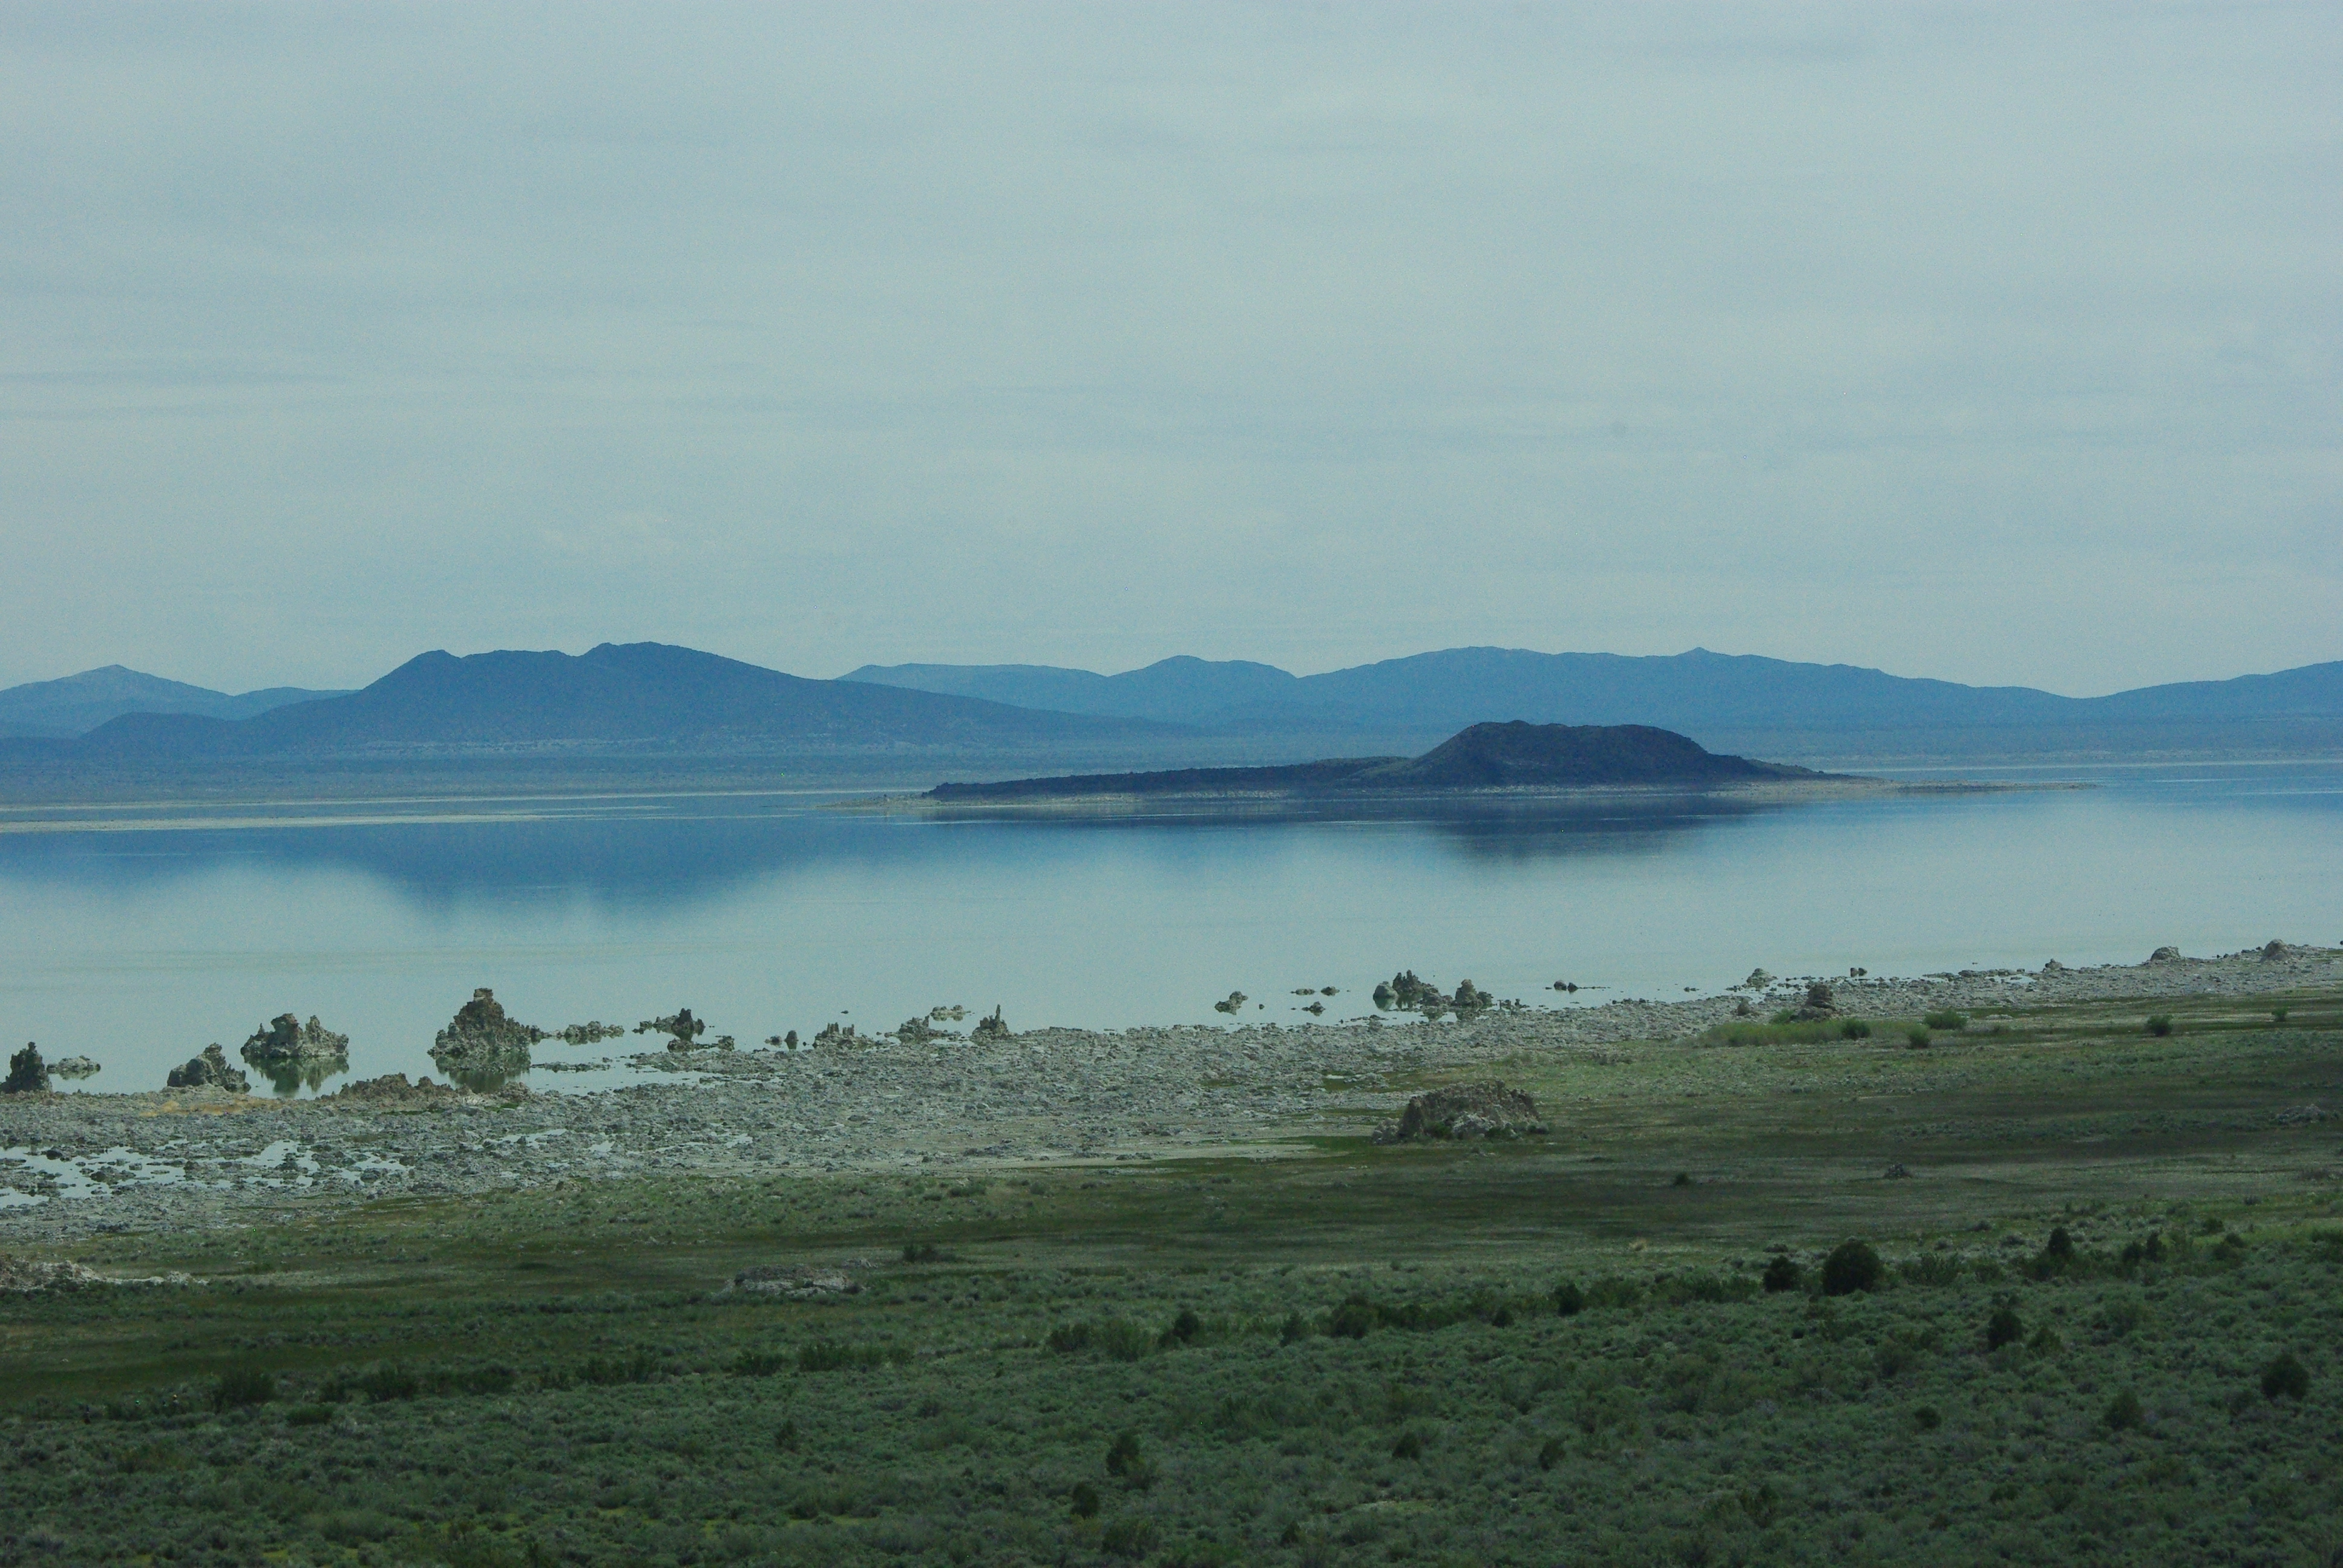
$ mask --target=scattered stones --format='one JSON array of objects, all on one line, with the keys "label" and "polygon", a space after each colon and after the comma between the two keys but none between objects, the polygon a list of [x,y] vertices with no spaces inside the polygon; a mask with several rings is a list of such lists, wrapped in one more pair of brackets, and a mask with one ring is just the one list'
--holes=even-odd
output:
[{"label": "scattered stones", "polygon": [[22,1050],[12,1054],[5,1081],[0,1081],[0,1093],[15,1094],[48,1092],[50,1088],[48,1072],[35,1043],[28,1041]]},{"label": "scattered stones", "polygon": [[239,1094],[249,1092],[249,1082],[245,1073],[228,1064],[222,1047],[216,1041],[183,1066],[170,1070],[166,1077],[166,1088],[182,1089],[211,1087]]},{"label": "scattered stones", "polygon": [[2040,971],[2045,975],[2064,972],[2066,967],[2055,958],[2045,961]]},{"label": "scattered stones", "polygon": [[1775,977],[1761,968],[1754,968],[1750,974],[1736,989],[1763,991],[1774,984]]},{"label": "scattered stones", "polygon": [[1226,999],[1212,1004],[1214,1010],[1226,1014],[1235,1014],[1249,999],[1242,990],[1232,990]]},{"label": "scattered stones", "polygon": [[[330,1098],[335,1101],[367,1102],[386,1107],[447,1107],[467,1099],[463,1091],[452,1085],[437,1085],[427,1076],[411,1083],[402,1072],[347,1084]],[[506,1091],[508,1095],[526,1095],[528,1091],[518,1085]]]},{"label": "scattered stones", "polygon": [[50,1070],[54,1076],[72,1080],[82,1080],[96,1075],[102,1070],[102,1065],[94,1059],[85,1056],[77,1055],[63,1059],[52,1065]]},{"label": "scattered stones", "polygon": [[247,1063],[263,1068],[287,1064],[347,1059],[349,1037],[325,1029],[314,1014],[304,1026],[291,1012],[278,1016],[247,1039],[239,1053]]},{"label": "scattered stones", "polygon": [[1541,1135],[1546,1132],[1531,1096],[1523,1091],[1507,1089],[1502,1081],[1491,1081],[1448,1087],[1413,1098],[1406,1104],[1398,1121],[1377,1130],[1373,1141],[1385,1143],[1425,1138],[1463,1139]]},{"label": "scattered stones", "polygon": [[1892,1163],[1885,1171],[1883,1179],[1892,1181],[1911,1179],[1912,1173],[1903,1163]]},{"label": "scattered stones", "polygon": [[526,1070],[530,1060],[530,1047],[536,1040],[546,1038],[545,1032],[510,1019],[489,988],[477,988],[471,1000],[459,1008],[449,1026],[437,1032],[430,1054],[436,1064],[449,1073],[486,1074]]},{"label": "scattered stones", "polygon": [[815,1301],[860,1294],[862,1285],[842,1271],[820,1269],[802,1265],[762,1265],[739,1271],[719,1294],[735,1293],[801,1301]]},{"label": "scattered stones", "polygon": [[2337,1113],[2327,1111],[2316,1103],[2281,1110],[2274,1114],[2273,1120],[2276,1124],[2283,1126],[2302,1125],[2314,1125],[2333,1118]]},{"label": "scattered stones", "polygon": [[558,1031],[558,1036],[565,1043],[580,1045],[597,1043],[604,1040],[622,1037],[627,1031],[623,1026],[604,1023],[598,1020],[592,1020],[586,1023],[568,1025]]}]

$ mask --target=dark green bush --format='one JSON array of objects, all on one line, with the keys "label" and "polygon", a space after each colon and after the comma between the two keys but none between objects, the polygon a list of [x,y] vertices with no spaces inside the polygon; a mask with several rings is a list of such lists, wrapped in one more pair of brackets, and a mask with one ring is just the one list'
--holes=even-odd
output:
[{"label": "dark green bush", "polygon": [[732,1375],[747,1377],[764,1377],[777,1374],[787,1370],[792,1359],[783,1352],[744,1350],[736,1354],[729,1364],[729,1370]]},{"label": "dark green bush", "polygon": [[1575,1283],[1565,1282],[1555,1286],[1552,1297],[1557,1313],[1562,1316],[1574,1316],[1586,1307],[1586,1296]]},{"label": "dark green bush", "polygon": [[1798,1290],[1803,1286],[1803,1267],[1786,1254],[1775,1254],[1768,1263],[1761,1279],[1765,1292],[1775,1293]]},{"label": "dark green bush", "polygon": [[396,1364],[387,1364],[372,1369],[353,1382],[351,1386],[372,1402],[387,1402],[416,1399],[421,1392],[420,1379]]},{"label": "dark green bush", "polygon": [[[807,1373],[842,1370],[869,1370],[890,1364],[908,1364],[913,1358],[908,1347],[870,1342],[852,1344],[824,1341],[802,1346],[798,1354],[799,1372]],[[649,1382],[656,1374],[656,1364],[643,1365],[650,1360],[647,1352],[640,1352],[624,1366],[630,1375],[619,1381]],[[596,1381],[589,1373],[587,1381]]]},{"label": "dark green bush", "polygon": [[1550,1438],[1542,1445],[1537,1457],[1537,1462],[1541,1470],[1550,1470],[1566,1455],[1566,1443],[1564,1438],[1557,1436]]},{"label": "dark green bush", "polygon": [[1998,1350],[2006,1345],[2016,1343],[2024,1338],[2023,1322],[2012,1305],[2004,1304],[1996,1307],[1990,1316],[1985,1332],[1986,1348],[1989,1351]]},{"label": "dark green bush", "polygon": [[2157,1014],[2147,1017],[2145,1026],[2146,1033],[2155,1037],[2169,1037],[2174,1031],[2174,1021],[2169,1014]]},{"label": "dark green bush", "polygon": [[1916,1409],[1913,1413],[1916,1427],[1922,1432],[1936,1431],[1941,1424],[1941,1413],[1936,1407],[1925,1405]]},{"label": "dark green bush", "polygon": [[1202,1332],[1202,1321],[1192,1309],[1182,1308],[1162,1334],[1160,1342],[1166,1348],[1192,1342]]},{"label": "dark green bush", "polygon": [[1629,1308],[1637,1305],[1644,1298],[1644,1289],[1635,1280],[1614,1276],[1595,1282],[1587,1291],[1586,1305],[1592,1308]]},{"label": "dark green bush", "polygon": [[1403,1433],[1394,1442],[1391,1452],[1393,1459],[1414,1460],[1421,1457],[1424,1445],[1422,1436],[1416,1432],[1411,1431]]},{"label": "dark green bush", "polygon": [[2135,1392],[2127,1389],[2116,1395],[2103,1413],[2103,1422],[2111,1432],[2121,1432],[2137,1428],[2142,1423],[2143,1414],[2141,1404]]},{"label": "dark green bush", "polygon": [[1924,1026],[1914,1025],[1907,1029],[1906,1032],[1906,1042],[1909,1047],[1918,1049],[1927,1049],[1932,1043],[1932,1037],[1929,1030]]},{"label": "dark green bush", "polygon": [[1074,1517],[1084,1519],[1095,1517],[1101,1508],[1101,1497],[1095,1486],[1087,1482],[1081,1482],[1072,1488],[1070,1497],[1071,1511]]},{"label": "dark green bush", "polygon": [[1334,1337],[1363,1339],[1381,1322],[1381,1315],[1374,1306],[1362,1296],[1353,1295],[1336,1308],[1330,1320],[1327,1332]]},{"label": "dark green bush", "polygon": [[1950,1010],[1936,1010],[1924,1014],[1923,1022],[1926,1028],[1936,1030],[1958,1030],[1965,1028],[1968,1020],[1966,1015],[1958,1011]]},{"label": "dark green bush", "polygon": [[2273,1027],[2282,1026],[2286,1023],[2289,1015],[2289,1008],[2281,1006],[2271,1009]]},{"label": "dark green bush", "polygon": [[1877,1290],[1885,1271],[1876,1251],[1865,1241],[1851,1239],[1840,1243],[1825,1260],[1822,1275],[1825,1295],[1836,1296]]},{"label": "dark green bush", "polygon": [[2283,1398],[2291,1398],[2298,1402],[2307,1396],[2308,1390],[2308,1372],[2303,1363],[2289,1351],[2283,1351],[2265,1366],[2261,1378],[2261,1390],[2266,1399],[2275,1402]]},{"label": "dark green bush", "polygon": [[1673,1180],[1672,1186],[1678,1188],[1688,1188],[1694,1184],[1693,1179],[1688,1172],[1679,1171]]},{"label": "dark green bush", "polygon": [[[639,1349],[625,1356],[588,1358],[578,1369],[579,1381],[597,1387],[649,1383],[660,1374],[658,1357],[648,1349]],[[818,1363],[823,1352],[844,1347],[810,1346],[799,1353],[800,1371],[826,1370],[826,1365],[808,1363],[810,1355]]]},{"label": "dark green bush", "polygon": [[1839,1031],[1842,1038],[1850,1040],[1869,1039],[1873,1031],[1870,1023],[1860,1020],[1847,1020],[1841,1024]]},{"label": "dark green bush", "polygon": [[1141,1447],[1135,1432],[1126,1430],[1116,1436],[1109,1445],[1104,1462],[1107,1473],[1111,1475],[1123,1476],[1135,1472],[1143,1462]]},{"label": "dark green bush", "polygon": [[902,1248],[901,1256],[903,1262],[915,1264],[948,1261],[951,1255],[933,1243],[915,1242],[907,1244]]},{"label": "dark green bush", "polygon": [[1281,1328],[1280,1336],[1282,1343],[1290,1345],[1309,1338],[1310,1331],[1307,1322],[1299,1312],[1290,1312]]},{"label": "dark green bush", "polygon": [[274,1375],[258,1367],[232,1368],[221,1375],[212,1395],[213,1409],[219,1412],[267,1403],[275,1399],[277,1392]]},{"label": "dark green bush", "polygon": [[1132,1559],[1143,1557],[1152,1550],[1156,1537],[1156,1525],[1152,1520],[1143,1515],[1130,1515],[1117,1519],[1107,1525],[1101,1533],[1101,1545],[1110,1554]]}]

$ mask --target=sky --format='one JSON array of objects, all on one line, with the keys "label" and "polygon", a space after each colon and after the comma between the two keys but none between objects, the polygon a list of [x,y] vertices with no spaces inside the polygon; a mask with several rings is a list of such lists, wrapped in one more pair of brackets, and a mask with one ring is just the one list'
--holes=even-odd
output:
[{"label": "sky", "polygon": [[0,686],[116,662],[221,689],[364,684],[418,651],[669,640],[817,677],[878,661],[1040,662],[1116,671],[1182,652],[1320,670],[1451,645],[1661,654],[1698,647],[2082,694],[2343,658],[2343,8],[2319,4],[1149,5],[138,5],[0,0]]}]

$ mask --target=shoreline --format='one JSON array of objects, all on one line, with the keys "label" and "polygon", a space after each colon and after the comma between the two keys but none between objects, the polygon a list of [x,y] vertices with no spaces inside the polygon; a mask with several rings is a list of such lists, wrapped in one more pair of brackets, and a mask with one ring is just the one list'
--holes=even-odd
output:
[{"label": "shoreline", "polygon": [[[860,1171],[964,1171],[1202,1157],[1287,1158],[1312,1152],[1322,1138],[1363,1138],[1417,1086],[1522,1061],[1618,1061],[1637,1050],[1683,1049],[1747,1000],[1758,1015],[1795,1004],[1809,977],[1788,977],[1758,992],[1733,990],[1668,1001],[1622,999],[1587,1009],[1493,1010],[1460,1021],[1397,1014],[1354,1022],[1038,1030],[997,1040],[906,1044],[880,1035],[843,1049],[688,1052],[671,1064],[695,1080],[564,1094],[364,1086],[368,1091],[287,1101],[208,1090],[0,1097],[0,1248],[56,1246],[96,1232],[271,1222],[298,1211],[387,1196],[451,1198],[635,1175],[809,1176]],[[1843,1019],[1909,1019],[1939,1008],[1980,1014],[2063,1005],[2258,996],[2343,986],[2343,949],[2298,947],[2128,965],[1828,980]],[[1901,1044],[1873,1040],[1831,1045],[1855,1056]]]},{"label": "shoreline", "polygon": [[926,793],[830,803],[824,809],[913,815],[1147,815],[1161,812],[1333,808],[1446,809],[1674,800],[1785,805],[1838,799],[2073,791],[2101,788],[2083,780],[1907,780],[1850,775],[1811,779],[1755,780],[1717,784],[1631,784],[1514,787],[1443,790],[1278,789],[1170,792],[1101,792],[992,799],[936,799]]}]

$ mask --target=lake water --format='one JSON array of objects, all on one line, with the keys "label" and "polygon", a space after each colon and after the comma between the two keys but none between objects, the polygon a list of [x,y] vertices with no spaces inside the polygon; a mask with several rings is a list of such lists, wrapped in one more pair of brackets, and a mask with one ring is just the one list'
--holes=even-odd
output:
[{"label": "lake water", "polygon": [[[150,1089],[209,1040],[236,1050],[267,1018],[288,1010],[351,1035],[351,1074],[431,1073],[430,1040],[476,986],[490,985],[516,1017],[548,1029],[592,1019],[630,1024],[684,1005],[745,1045],[836,1020],[880,1030],[940,1003],[1002,1009],[1011,1027],[1230,1022],[1211,1003],[1241,989],[1249,1021],[1305,1022],[1294,988],[1336,986],[1327,1019],[1365,1012],[1372,984],[1404,966],[1450,987],[1464,977],[1498,994],[1558,1005],[1552,981],[1577,981],[1576,1005],[1725,987],[1759,965],[1781,975],[2139,960],[2165,942],[2198,955],[2284,940],[2343,940],[2343,763],[2057,769],[2092,790],[1857,800],[1755,809],[1675,802],[1388,818],[946,821],[830,810],[802,796],[759,795],[575,803],[518,819],[410,819],[227,825],[98,814],[67,830],[0,822],[0,1040],[103,1061],[88,1090]],[[633,1036],[585,1048],[547,1042],[538,1060],[622,1060],[656,1041]],[[577,1089],[626,1081],[630,1069],[531,1075],[535,1088]]]}]

